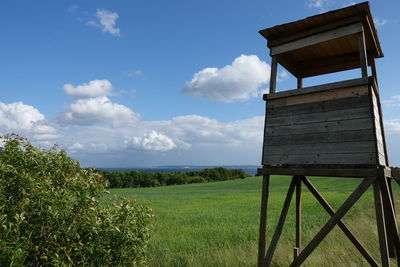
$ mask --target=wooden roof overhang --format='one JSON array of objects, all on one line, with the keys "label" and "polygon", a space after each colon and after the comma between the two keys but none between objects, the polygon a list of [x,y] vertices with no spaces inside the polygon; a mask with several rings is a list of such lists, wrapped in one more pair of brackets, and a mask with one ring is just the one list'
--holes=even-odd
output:
[{"label": "wooden roof overhang", "polygon": [[260,34],[268,40],[267,44],[270,49],[270,55],[276,59],[278,63],[284,67],[293,75],[298,78],[302,78],[352,69],[361,67],[359,51],[359,41],[358,34],[364,34],[366,51],[369,65],[370,59],[384,57],[370,10],[368,1],[359,4],[329,12],[313,16],[297,21],[272,27],[259,31]]}]

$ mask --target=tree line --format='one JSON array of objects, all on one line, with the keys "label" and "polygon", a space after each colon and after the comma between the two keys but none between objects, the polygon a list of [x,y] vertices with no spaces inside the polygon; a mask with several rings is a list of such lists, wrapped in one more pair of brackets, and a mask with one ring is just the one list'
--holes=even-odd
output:
[{"label": "tree line", "polygon": [[200,170],[190,171],[166,172],[154,172],[154,173],[142,171],[119,171],[95,170],[101,175],[108,180],[110,188],[128,188],[151,187],[170,185],[177,185],[195,183],[200,183],[216,181],[220,181],[246,178],[252,176],[240,169],[235,169],[229,170],[222,167],[218,167],[216,168],[208,168]]}]

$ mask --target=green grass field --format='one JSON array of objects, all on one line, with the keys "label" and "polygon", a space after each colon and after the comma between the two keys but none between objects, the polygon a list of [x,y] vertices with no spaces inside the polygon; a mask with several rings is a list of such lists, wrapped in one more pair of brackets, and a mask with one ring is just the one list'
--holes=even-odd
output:
[{"label": "green grass field", "polygon": [[[155,222],[148,251],[149,265],[154,266],[256,266],[257,258],[259,218],[260,207],[261,177],[239,180],[152,188],[130,189],[112,189],[110,194],[127,197],[137,197],[139,202],[149,205],[154,210]],[[305,262],[303,266],[369,266],[337,226]],[[378,242],[372,191],[369,189],[343,220],[372,255],[379,261]],[[327,214],[303,185],[302,208],[303,248],[330,217]],[[335,210],[361,181],[360,179],[337,178],[315,178],[310,179]],[[267,228],[268,234],[267,243],[270,240],[276,225],[290,181],[290,177],[280,176],[271,176]],[[294,235],[294,199],[291,206],[281,238],[273,259],[273,266],[288,266],[293,257]],[[394,185],[397,205],[400,206],[398,186]]]}]

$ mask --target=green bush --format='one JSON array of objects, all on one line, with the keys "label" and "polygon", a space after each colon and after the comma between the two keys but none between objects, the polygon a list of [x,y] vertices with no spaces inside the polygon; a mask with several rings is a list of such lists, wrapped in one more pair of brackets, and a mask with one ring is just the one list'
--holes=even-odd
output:
[{"label": "green bush", "polygon": [[107,181],[97,173],[91,170],[83,170],[78,162],[68,157],[66,152],[55,147],[49,150],[41,150],[33,146],[25,139],[12,134],[11,136],[1,137],[2,147],[0,147],[0,266],[33,266],[44,265],[83,266],[87,265],[102,266],[114,265],[119,266],[136,266],[145,264],[145,250],[149,237],[149,229],[152,216],[149,208],[136,204],[134,199],[118,199],[113,203],[102,200],[106,191]]}]

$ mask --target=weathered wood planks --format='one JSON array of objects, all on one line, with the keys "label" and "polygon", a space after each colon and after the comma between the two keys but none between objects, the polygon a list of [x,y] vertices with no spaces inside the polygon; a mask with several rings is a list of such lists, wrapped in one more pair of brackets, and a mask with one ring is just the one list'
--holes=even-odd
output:
[{"label": "weathered wood planks", "polygon": [[[376,166],[372,165],[368,166],[364,164],[360,165],[340,164],[315,164],[311,165],[307,164],[295,164],[291,165],[266,165],[262,168],[258,169],[258,175],[272,174],[283,175],[292,175],[315,176],[344,177],[363,178],[378,175],[379,170]],[[400,177],[399,179],[398,179],[400,184]]]},{"label": "weathered wood planks", "polygon": [[303,144],[281,145],[268,146],[265,157],[279,155],[286,156],[284,155],[311,154],[331,154],[354,153],[374,153],[375,149],[375,141],[359,141],[357,142],[339,142],[325,143]]},{"label": "weathered wood planks", "polygon": [[322,144],[325,142],[331,143],[352,142],[355,140],[359,141],[375,141],[374,133],[374,129],[368,129],[364,130],[356,130],[332,132],[313,133],[299,134],[281,135],[273,136],[269,136],[265,141],[268,147],[276,146],[299,145],[318,144]]},{"label": "weathered wood planks", "polygon": [[345,90],[345,88],[337,90],[336,89],[332,90],[326,90],[319,92],[306,93],[302,94],[301,91],[305,89],[298,89],[299,93],[298,91],[296,95],[294,92],[290,95],[279,97],[275,96],[279,93],[274,94],[274,97],[269,97],[269,95],[265,95],[268,101],[268,105],[270,108],[274,107],[296,105],[309,103],[313,103],[321,101],[328,101],[336,99],[340,99],[354,97],[365,95],[369,93],[368,86],[363,86],[352,87]]},{"label": "weathered wood planks", "polygon": [[286,154],[274,155],[264,154],[263,164],[277,165],[282,164],[376,164],[376,153],[373,152],[369,153],[324,153],[320,153],[300,154]]},{"label": "weathered wood planks", "polygon": [[[342,83],[344,85],[354,84],[352,87],[337,88],[337,84],[331,84],[336,89],[325,87],[321,90],[303,88],[297,91],[305,90],[304,94],[291,92],[286,94],[275,93],[267,101],[263,155],[263,165],[300,164],[363,164],[367,165],[384,164],[385,153],[383,147],[383,139],[380,127],[379,113],[377,107],[377,102],[370,85],[359,85],[369,79],[363,79]],[[278,94],[281,97],[274,97]]]},{"label": "weathered wood planks", "polygon": [[364,119],[360,119],[341,121],[320,122],[312,123],[300,124],[290,125],[268,126],[266,123],[265,132],[265,136],[266,140],[271,137],[275,136],[286,135],[305,134],[318,133],[322,133],[335,132],[347,130],[357,130],[374,129],[373,122],[370,117]]},{"label": "weathered wood planks", "polygon": [[370,107],[361,107],[357,108],[351,108],[339,110],[328,111],[317,113],[313,113],[294,115],[280,117],[268,116],[267,114],[267,123],[269,126],[290,125],[309,123],[334,121],[343,120],[360,119],[367,118],[371,118]]},{"label": "weathered wood planks", "polygon": [[371,106],[368,100],[370,96],[366,95],[361,95],[363,96],[350,97],[337,99],[326,101],[321,101],[309,103],[293,105],[289,106],[279,106],[272,104],[271,107],[267,104],[267,116],[271,116],[275,117],[282,116],[289,116],[301,114],[317,113],[327,111],[340,110],[348,108],[350,105],[352,108],[367,107]]}]

